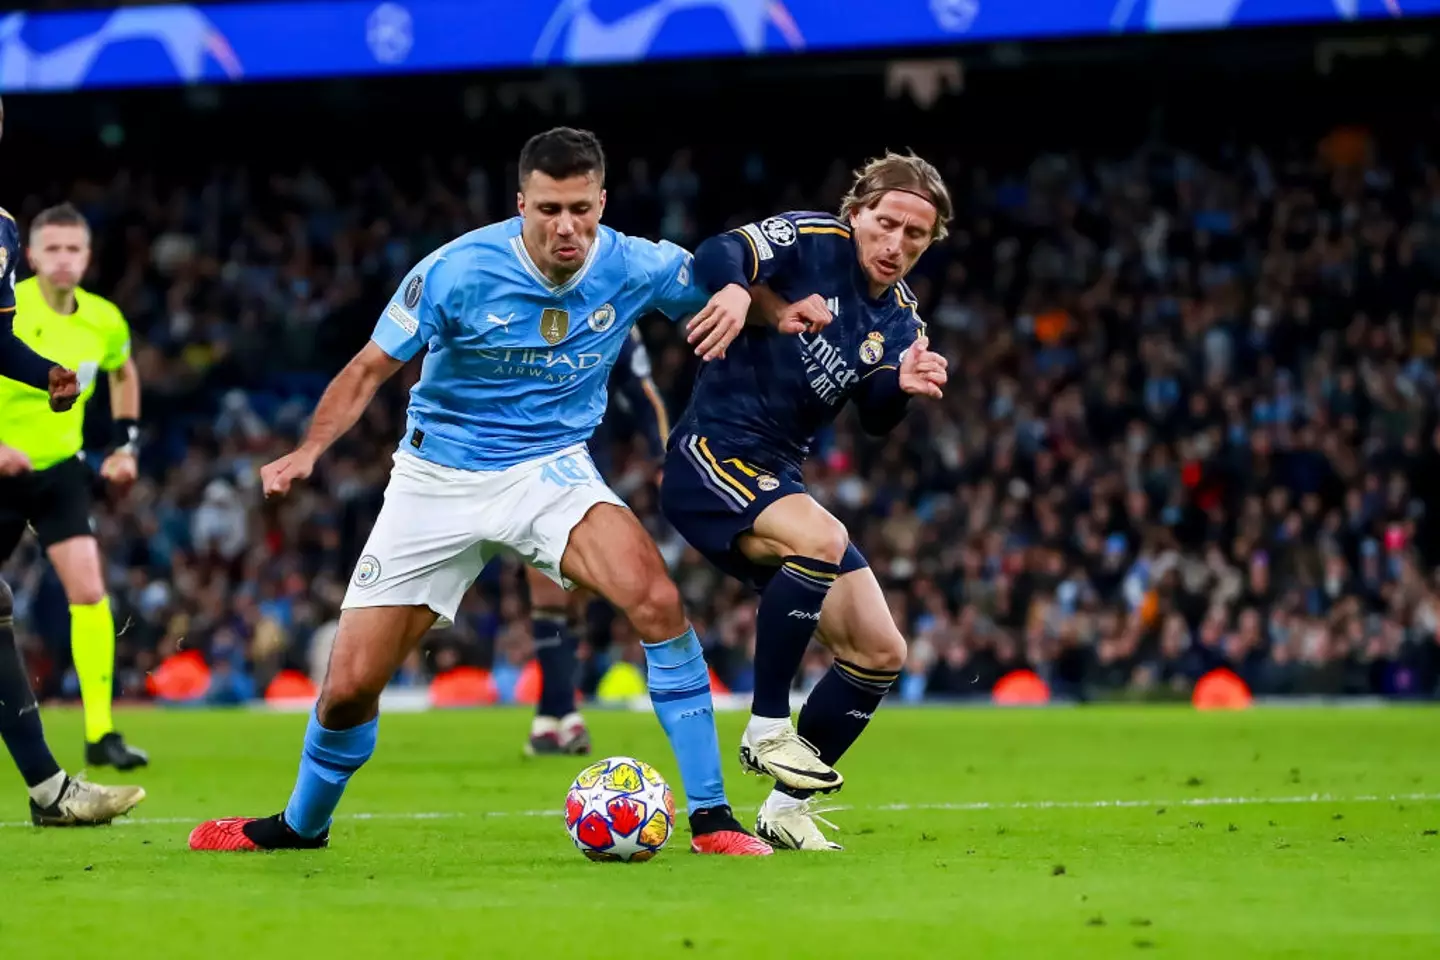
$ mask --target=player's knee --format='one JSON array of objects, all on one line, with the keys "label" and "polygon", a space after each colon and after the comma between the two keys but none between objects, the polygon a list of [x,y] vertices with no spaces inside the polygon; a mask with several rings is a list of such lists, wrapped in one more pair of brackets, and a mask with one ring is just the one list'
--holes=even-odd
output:
[{"label": "player's knee", "polygon": [[861,668],[873,671],[899,673],[906,663],[908,652],[906,643],[898,631],[892,631],[869,639],[860,647],[852,653],[853,662]]},{"label": "player's knee", "polygon": [[824,523],[817,523],[792,536],[790,545],[793,555],[806,557],[838,565],[843,558],[850,543],[849,535],[844,525],[832,517],[827,517]]},{"label": "player's knee", "polygon": [[12,591],[8,584],[2,579],[0,579],[0,619],[8,618],[13,616],[14,603],[14,599]]},{"label": "player's knee", "polygon": [[678,588],[670,578],[662,575],[651,580],[638,595],[626,613],[638,634],[648,642],[657,642],[678,636],[685,630],[685,618],[683,606]]}]

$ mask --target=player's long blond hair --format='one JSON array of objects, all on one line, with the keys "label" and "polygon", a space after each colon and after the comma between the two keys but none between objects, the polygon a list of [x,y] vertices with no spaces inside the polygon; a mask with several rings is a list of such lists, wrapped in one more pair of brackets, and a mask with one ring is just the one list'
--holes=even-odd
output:
[{"label": "player's long blond hair", "polygon": [[947,188],[937,168],[927,161],[913,154],[900,154],[888,151],[884,157],[869,160],[863,167],[855,172],[856,180],[842,200],[840,212],[841,218],[848,221],[861,208],[873,208],[884,194],[897,190],[914,194],[931,203],[938,210],[932,240],[941,240],[948,235],[948,222],[953,218],[953,204]]}]

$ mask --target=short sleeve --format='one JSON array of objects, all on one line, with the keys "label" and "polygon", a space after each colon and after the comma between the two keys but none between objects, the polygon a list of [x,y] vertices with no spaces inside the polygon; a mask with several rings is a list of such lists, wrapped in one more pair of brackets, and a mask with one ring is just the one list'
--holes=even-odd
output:
[{"label": "short sleeve", "polygon": [[448,260],[442,251],[436,251],[416,265],[401,282],[377,322],[371,338],[379,347],[396,360],[409,361],[445,327],[444,310],[451,292],[449,288],[452,271],[446,268]]},{"label": "short sleeve", "polygon": [[106,352],[101,365],[106,372],[112,372],[122,367],[131,355],[131,339],[129,326],[122,312],[117,308],[107,302],[109,308],[105,332]]},{"label": "short sleeve", "polygon": [[678,321],[700,310],[708,300],[708,295],[695,283],[693,258],[689,251],[669,241],[654,242],[636,238],[627,238],[630,246],[627,265],[632,272],[639,273],[644,279],[648,290],[647,305],[649,309],[661,312],[671,319]]}]

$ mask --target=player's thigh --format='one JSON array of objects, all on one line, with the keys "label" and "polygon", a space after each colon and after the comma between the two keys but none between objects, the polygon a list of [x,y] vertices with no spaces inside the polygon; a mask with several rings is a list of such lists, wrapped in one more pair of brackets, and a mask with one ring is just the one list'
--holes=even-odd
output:
[{"label": "player's thigh", "polygon": [[559,567],[566,579],[603,597],[623,612],[646,642],[658,642],[678,636],[687,628],[678,590],[669,575],[657,546],[629,508],[609,503],[595,503],[572,529]]},{"label": "player's thigh", "polygon": [[839,564],[849,544],[849,535],[843,524],[826,510],[807,493],[795,492],[776,500],[767,506],[756,516],[751,531],[739,538],[737,545],[747,558],[759,563],[777,563],[790,556],[799,556]]},{"label": "player's thigh", "polygon": [[906,643],[890,612],[884,592],[870,567],[866,565],[843,572],[829,590],[822,607],[817,637],[835,656],[864,668],[883,671],[899,671],[906,661]]},{"label": "player's thigh", "polygon": [[344,729],[367,721],[377,713],[380,694],[403,662],[437,620],[437,613],[427,605],[358,607],[342,610],[317,708],[320,723],[332,729]]}]

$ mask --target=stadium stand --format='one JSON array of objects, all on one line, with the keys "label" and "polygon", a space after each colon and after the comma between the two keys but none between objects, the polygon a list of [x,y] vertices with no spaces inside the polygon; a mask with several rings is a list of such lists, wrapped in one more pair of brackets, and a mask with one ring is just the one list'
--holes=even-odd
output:
[{"label": "stadium stand", "polygon": [[[1408,102],[1369,95],[1405,86],[1371,75],[1302,83],[1283,130],[1273,124],[1298,89],[1177,62],[1152,98],[1134,99],[1115,65],[1071,86],[1063,63],[973,93],[980,106],[846,96],[852,81],[765,73],[738,76],[732,98],[758,93],[795,106],[733,134],[702,130],[695,103],[657,90],[654,114],[676,118],[664,134],[604,107],[605,91],[623,97],[633,77],[587,74],[584,112],[613,151],[607,223],[688,244],[736,220],[783,208],[834,209],[850,163],[881,147],[913,145],[945,170],[961,209],[946,245],[928,256],[915,286],[936,347],[952,359],[952,389],[881,444],[863,440],[847,419],[823,439],[809,474],[820,500],[844,520],[875,566],[912,641],[904,699],[986,697],[1011,670],[1034,669],[1058,697],[1185,696],[1204,673],[1228,666],[1257,694],[1436,696],[1440,676],[1440,499],[1436,369],[1440,338],[1440,161],[1419,132],[1393,122]],[[117,606],[123,695],[153,697],[157,666],[187,650],[209,672],[208,699],[236,703],[259,697],[283,669],[317,677],[349,570],[377,506],[401,420],[404,384],[392,384],[303,494],[279,505],[260,502],[256,471],[293,438],[328,376],[364,339],[397,278],[429,248],[510,210],[512,143],[565,114],[573,83],[562,76],[468,86],[432,80],[326,86],[309,104],[344,103],[332,121],[375,145],[365,157],[323,144],[278,87],[210,101],[180,93],[129,93],[112,108],[27,102],[15,116],[53,116],[69,156],[6,196],[23,224],[46,201],[72,199],[96,228],[96,265],[87,285],[119,302],[133,324],[145,396],[144,478],[127,496],[107,498],[97,517]],[[455,629],[438,633],[396,680],[413,686],[460,664],[489,670],[501,701],[517,696],[529,643],[522,583],[513,566],[496,565],[469,596]],[[636,444],[620,436],[621,490],[658,536],[706,641],[713,670],[731,691],[747,691],[755,606],[663,528]],[[43,691],[75,697],[64,654],[65,601],[31,548],[8,569]],[[646,320],[659,382],[673,408],[683,404],[694,365],[671,330]],[[596,610],[585,652],[589,692],[610,662],[637,657],[626,627]],[[166,133],[133,119],[158,103],[186,113],[186,155],[144,159]],[[450,114],[469,119],[450,135],[429,135]],[[824,129],[811,140],[792,125],[808,115]],[[853,113],[877,117],[875,130],[856,135]],[[806,684],[826,663],[818,650],[806,664]],[[1204,111],[1218,101],[1232,105],[1223,121]],[[103,398],[92,407],[103,439]]]}]

